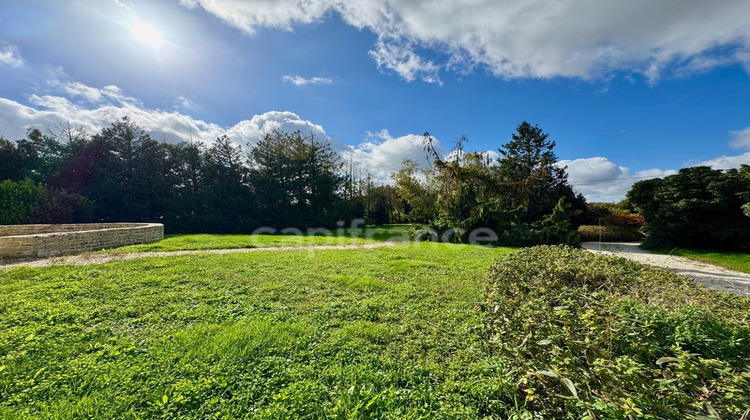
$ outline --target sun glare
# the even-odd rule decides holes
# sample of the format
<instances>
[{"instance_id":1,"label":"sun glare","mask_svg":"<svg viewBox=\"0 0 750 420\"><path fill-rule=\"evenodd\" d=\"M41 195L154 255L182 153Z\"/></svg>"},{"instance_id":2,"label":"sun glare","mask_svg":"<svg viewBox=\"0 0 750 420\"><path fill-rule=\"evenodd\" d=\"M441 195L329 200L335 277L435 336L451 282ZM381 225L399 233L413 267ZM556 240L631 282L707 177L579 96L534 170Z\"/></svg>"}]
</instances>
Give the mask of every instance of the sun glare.
<instances>
[{"instance_id":1,"label":"sun glare","mask_svg":"<svg viewBox=\"0 0 750 420\"><path fill-rule=\"evenodd\" d=\"M133 38L139 42L153 48L159 48L165 41L160 30L152 24L139 20L135 20L130 26L130 33Z\"/></svg>"}]
</instances>

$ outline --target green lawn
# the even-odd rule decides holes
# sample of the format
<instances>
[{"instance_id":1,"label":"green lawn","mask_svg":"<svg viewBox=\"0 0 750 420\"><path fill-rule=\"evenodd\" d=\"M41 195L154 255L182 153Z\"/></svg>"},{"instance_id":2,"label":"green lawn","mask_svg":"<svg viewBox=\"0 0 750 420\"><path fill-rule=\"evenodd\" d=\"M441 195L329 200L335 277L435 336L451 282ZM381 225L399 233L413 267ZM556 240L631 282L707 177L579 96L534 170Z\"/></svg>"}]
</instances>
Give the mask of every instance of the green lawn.
<instances>
[{"instance_id":1,"label":"green lawn","mask_svg":"<svg viewBox=\"0 0 750 420\"><path fill-rule=\"evenodd\" d=\"M516 385L502 375L503 366L475 331L484 319L474 303L482 298L488 265L510 253L512 249L426 243L409 243L387 248L356 250L325 250L148 258L94 265L0 270L0 419L79 418L116 419L155 418L480 418L490 413L505 418Z\"/></svg>"},{"instance_id":2,"label":"green lawn","mask_svg":"<svg viewBox=\"0 0 750 420\"><path fill-rule=\"evenodd\" d=\"M693 260L712 264L724 267L733 270L748 273L750 273L750 254L735 252L725 252L701 250L692 250L679 248L674 250L658 250L655 252L680 256L688 258Z\"/></svg>"},{"instance_id":3,"label":"green lawn","mask_svg":"<svg viewBox=\"0 0 750 420\"><path fill-rule=\"evenodd\" d=\"M309 231L293 231L287 234L261 234L257 235L243 234L228 235L210 234L166 235L163 240L155 243L134 245L101 251L103 253L122 253L187 250L224 249L307 246L324 245L350 245L389 241L409 241L413 229L411 225L385 225L387 226L369 227L358 229L344 229Z\"/></svg>"}]
</instances>

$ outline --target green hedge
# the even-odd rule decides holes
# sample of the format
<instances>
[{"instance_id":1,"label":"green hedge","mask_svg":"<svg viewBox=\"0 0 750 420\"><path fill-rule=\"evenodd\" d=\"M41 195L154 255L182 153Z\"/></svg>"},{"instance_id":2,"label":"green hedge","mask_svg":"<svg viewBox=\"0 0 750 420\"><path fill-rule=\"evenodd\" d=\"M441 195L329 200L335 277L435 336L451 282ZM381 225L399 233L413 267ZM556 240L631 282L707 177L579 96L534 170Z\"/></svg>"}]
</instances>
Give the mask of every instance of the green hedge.
<instances>
[{"instance_id":1,"label":"green hedge","mask_svg":"<svg viewBox=\"0 0 750 420\"><path fill-rule=\"evenodd\" d=\"M66 223L75 223L88 222L92 220L92 211L93 203L83 196L58 189L49 189L43 184L36 184L30 179L17 182L10 180L0 181L0 224Z\"/></svg>"},{"instance_id":2,"label":"green hedge","mask_svg":"<svg viewBox=\"0 0 750 420\"><path fill-rule=\"evenodd\" d=\"M618 226L606 226L582 225L578 228L578 232L581 238L581 241L599 241L601 236L601 240L607 242L633 242L640 241L644 239L643 235L630 229Z\"/></svg>"},{"instance_id":3,"label":"green hedge","mask_svg":"<svg viewBox=\"0 0 750 420\"><path fill-rule=\"evenodd\" d=\"M688 418L700 415L716 418L738 418L750 408L750 318L750 299L711 291L675 274L616 257L598 255L574 248L543 246L521 250L491 267L490 281L482 307L486 320L483 331L491 349L500 357L506 373L516 383L517 418L654 418Z\"/></svg>"}]
</instances>

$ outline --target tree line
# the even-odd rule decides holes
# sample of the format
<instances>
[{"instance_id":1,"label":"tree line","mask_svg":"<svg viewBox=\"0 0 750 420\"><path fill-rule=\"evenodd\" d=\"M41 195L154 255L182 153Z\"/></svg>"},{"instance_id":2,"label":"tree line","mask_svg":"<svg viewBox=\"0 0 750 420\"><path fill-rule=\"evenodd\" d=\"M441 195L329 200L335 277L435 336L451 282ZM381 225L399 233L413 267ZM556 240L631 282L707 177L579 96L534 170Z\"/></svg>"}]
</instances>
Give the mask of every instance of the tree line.
<instances>
[{"instance_id":1,"label":"tree line","mask_svg":"<svg viewBox=\"0 0 750 420\"><path fill-rule=\"evenodd\" d=\"M704 166L681 169L678 174L660 178L640 181L633 185L626 197L627 202L646 219L648 236L643 246L653 248L666 248L677 247L709 249L750 251L750 165L741 165L739 169L719 170Z\"/></svg>"},{"instance_id":2,"label":"tree line","mask_svg":"<svg viewBox=\"0 0 750 420\"><path fill-rule=\"evenodd\" d=\"M585 218L586 202L582 195L576 194L568 182L566 168L558 166L554 148L556 144L537 126L522 122L511 136L511 141L502 145L498 150L501 156L493 161L486 153L464 151L465 136L458 140L448 157L444 159L434 146L434 139L427 133L423 134L425 149L433 163L431 168L419 171L416 161L406 161L401 169L392 176L397 195L404 203L404 218L412 222L428 224L436 231L453 231L453 241L466 242L470 233L482 227L497 234L496 243L511 245L529 245L555 243L580 245L577 228Z\"/></svg>"},{"instance_id":3,"label":"tree line","mask_svg":"<svg viewBox=\"0 0 750 420\"><path fill-rule=\"evenodd\" d=\"M399 223L420 223L441 231L450 230L450 241L466 241L469 232L482 227L497 233L497 242L534 243L576 243L575 231L586 209L585 200L568 185L566 169L558 166L553 149L555 145L540 128L523 121L508 143L497 149L501 156L494 160L483 154L464 152L465 137L458 140L451 154L445 158L434 148L434 139L425 132L424 143L426 156L433 162L430 168L422 170L416 162L408 159L388 182L375 179L368 170L339 155L328 142L300 132L273 132L244 151L227 136L221 136L209 145L188 141L172 144L157 141L126 116L91 136L66 127L60 134L45 134L36 129L29 131L27 138L16 141L0 140L0 223L34 223L151 221L164 223L167 232L248 233L259 227L336 227L336 222L363 218L370 224Z\"/></svg>"}]
</instances>

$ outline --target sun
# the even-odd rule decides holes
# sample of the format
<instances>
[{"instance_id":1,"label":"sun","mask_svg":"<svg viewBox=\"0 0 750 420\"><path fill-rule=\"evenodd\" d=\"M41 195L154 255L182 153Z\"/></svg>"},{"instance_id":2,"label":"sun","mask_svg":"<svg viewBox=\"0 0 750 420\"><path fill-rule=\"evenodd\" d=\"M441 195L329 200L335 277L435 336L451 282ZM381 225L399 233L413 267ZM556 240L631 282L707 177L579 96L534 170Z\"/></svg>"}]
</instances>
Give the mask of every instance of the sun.
<instances>
[{"instance_id":1,"label":"sun","mask_svg":"<svg viewBox=\"0 0 750 420\"><path fill-rule=\"evenodd\" d=\"M139 42L155 49L159 48L164 44L165 40L160 30L152 24L140 20L136 20L130 24L129 30L132 37Z\"/></svg>"}]
</instances>

